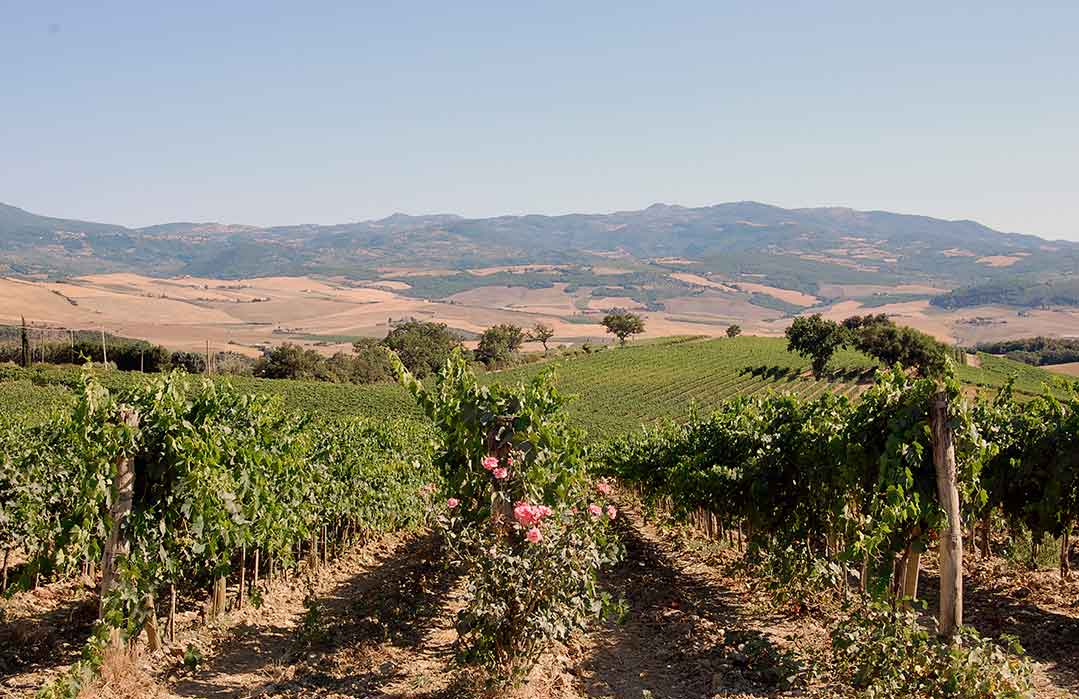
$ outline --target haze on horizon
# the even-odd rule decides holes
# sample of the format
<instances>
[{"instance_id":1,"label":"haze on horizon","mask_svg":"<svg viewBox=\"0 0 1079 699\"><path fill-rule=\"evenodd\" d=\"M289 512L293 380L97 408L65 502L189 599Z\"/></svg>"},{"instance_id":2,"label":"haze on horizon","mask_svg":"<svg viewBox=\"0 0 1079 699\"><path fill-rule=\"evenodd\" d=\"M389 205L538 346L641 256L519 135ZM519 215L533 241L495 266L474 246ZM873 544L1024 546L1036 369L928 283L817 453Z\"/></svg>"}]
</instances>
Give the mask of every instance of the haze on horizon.
<instances>
[{"instance_id":1,"label":"haze on horizon","mask_svg":"<svg viewBox=\"0 0 1079 699\"><path fill-rule=\"evenodd\" d=\"M636 210L658 201L692 207L748 199L785 207L842 206L978 221L997 229L1079 240L1079 195L1074 168L1079 158L1079 45L1073 40L1079 5L1000 7L914 3L888 15L863 4L841 2L824 7L688 2L658 7L550 2L541 7L420 3L404 9L328 2L315 9L278 3L160 5L47 2L4 6L5 107L0 113L0 200L36 213L138 226L181 220L255 224L334 223L409 213L448 212L471 216Z\"/></svg>"}]
</instances>

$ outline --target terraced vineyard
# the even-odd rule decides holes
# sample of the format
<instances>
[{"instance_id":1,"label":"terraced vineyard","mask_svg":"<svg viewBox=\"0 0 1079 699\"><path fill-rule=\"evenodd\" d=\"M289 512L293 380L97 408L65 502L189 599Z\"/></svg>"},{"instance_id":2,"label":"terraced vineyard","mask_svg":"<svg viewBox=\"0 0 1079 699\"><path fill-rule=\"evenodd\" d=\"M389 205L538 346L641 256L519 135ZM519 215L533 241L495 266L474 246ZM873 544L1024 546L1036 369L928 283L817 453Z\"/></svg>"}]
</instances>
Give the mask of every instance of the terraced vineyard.
<instances>
[{"instance_id":1,"label":"terraced vineyard","mask_svg":"<svg viewBox=\"0 0 1079 699\"><path fill-rule=\"evenodd\" d=\"M831 388L853 398L871 379L875 361L849 349L835 354L830 375L819 381L810 375L808 361L787 351L785 339L745 336L732 339L671 338L528 365L484 376L484 381L526 379L547 368L555 369L559 390L578 397L570 405L571 418L595 440L631 431L658 419L684 417L696 409L706 412L730 397L782 390L810 399ZM419 416L414 403L397 384L359 385L230 377L226 379L240 392L281 395L287 408L318 416ZM37 367L29 371L14 368L0 369L0 402L21 412L44 417L50 408L73 400L70 389L78 385L79 369ZM966 384L993 393L1015 374L1017 396L1035 396L1058 377L1041 369L990 355L980 355L981 367L959 367L959 378ZM108 372L99 378L106 387L117 388L143 380L138 373Z\"/></svg>"}]
</instances>

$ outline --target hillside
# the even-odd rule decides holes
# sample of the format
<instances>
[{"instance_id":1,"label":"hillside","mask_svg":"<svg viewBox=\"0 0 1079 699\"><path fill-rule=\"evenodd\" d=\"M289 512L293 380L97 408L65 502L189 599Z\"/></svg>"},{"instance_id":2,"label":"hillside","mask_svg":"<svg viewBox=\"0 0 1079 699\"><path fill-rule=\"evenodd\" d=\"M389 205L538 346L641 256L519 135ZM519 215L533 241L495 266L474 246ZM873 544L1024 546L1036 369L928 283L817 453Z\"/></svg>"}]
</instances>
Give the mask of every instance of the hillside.
<instances>
[{"instance_id":1,"label":"hillside","mask_svg":"<svg viewBox=\"0 0 1079 699\"><path fill-rule=\"evenodd\" d=\"M662 418L682 419L694 410L707 411L726 399L776 390L812 397L832 389L854 398L872 378L875 361L850 349L836 353L830 377L818 381L809 374L807 361L787 351L785 339L745 336L731 339L672 338L529 365L483 375L483 381L514 382L529 379L541 371L554 370L556 384L563 393L576 396L569 409L574 423L587 431L592 439L601 439L635 430ZM230 377L225 379L244 392L281 395L288 408L316 416L421 417L410 397L396 384L357 385ZM79 369L39 367L29 370L0 367L0 400L6 405L16 405L22 411L42 417L51 408L69 401L79 379ZM960 367L959 376L966 385L988 391L999 389L1013 374L1017 377L1016 390L1021 395L1034 395L1057 377L1041 369L1006 359L981 354L981 367ZM109 372L100 378L108 387L142 380L138 373Z\"/></svg>"},{"instance_id":2,"label":"hillside","mask_svg":"<svg viewBox=\"0 0 1079 699\"><path fill-rule=\"evenodd\" d=\"M1079 245L996 231L972 221L948 221L921 216L837 208L785 209L754 202L735 202L695 208L658 204L643 210L596 214L502 216L472 220L453 215L410 216L399 213L384 219L341 224L260 227L211 223L168 223L139 229L38 215L0 204L0 273L58 276L121 271L161 276L180 275L226 278L280 275L340 275L354 280L408 275L417 269L436 273L426 284L414 286L409 293L429 298L496 283L498 279L471 279L458 275L462 270L520 265L561 265L559 270L534 270L524 284L594 283L594 276L574 279L565 275L596 266L614 266L630 277L612 280L615 286L648 286L648 273L672 271L721 275L819 295L826 284L917 284L951 288L1020 274L1061 275L1079 272ZM665 293L660 288L651 296L660 301Z\"/></svg>"}]
</instances>

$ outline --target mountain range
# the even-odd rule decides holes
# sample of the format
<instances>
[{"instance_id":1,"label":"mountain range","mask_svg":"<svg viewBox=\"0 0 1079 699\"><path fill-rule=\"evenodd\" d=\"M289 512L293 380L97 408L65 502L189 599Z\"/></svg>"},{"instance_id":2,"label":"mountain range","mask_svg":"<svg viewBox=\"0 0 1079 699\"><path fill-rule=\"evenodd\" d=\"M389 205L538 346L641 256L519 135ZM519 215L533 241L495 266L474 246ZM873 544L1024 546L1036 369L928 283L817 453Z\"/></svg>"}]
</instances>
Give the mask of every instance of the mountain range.
<instances>
[{"instance_id":1,"label":"mountain range","mask_svg":"<svg viewBox=\"0 0 1079 699\"><path fill-rule=\"evenodd\" d=\"M1079 273L1079 244L997 231L970 220L951 221L922 216L841 208L786 209L755 202L736 202L693 208L658 203L641 210L603 214L533 215L468 218L450 214L418 216L396 214L382 219L330 225L255 226L181 222L139 228L38 215L0 203L0 275L54 279L93 273L131 272L160 277L186 275L227 279L280 275L317 275L359 280L389 277L396 270L433 270L433 276L459 276L460 271L509 266L560 265L583 269L612 264L640 276L660 268L665 272L681 270L716 278L755 278L777 287L818 293L822 284L916 284L949 289L1020 280L1044 285ZM439 284L428 284L414 293L438 295Z\"/></svg>"}]
</instances>

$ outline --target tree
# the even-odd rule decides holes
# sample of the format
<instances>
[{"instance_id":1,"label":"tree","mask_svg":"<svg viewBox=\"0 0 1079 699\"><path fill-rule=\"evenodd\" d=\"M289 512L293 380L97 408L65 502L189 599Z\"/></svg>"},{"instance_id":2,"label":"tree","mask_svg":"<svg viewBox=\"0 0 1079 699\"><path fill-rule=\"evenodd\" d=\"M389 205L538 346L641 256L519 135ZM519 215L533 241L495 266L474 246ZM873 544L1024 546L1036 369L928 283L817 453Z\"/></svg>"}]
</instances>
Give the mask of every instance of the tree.
<instances>
[{"instance_id":1,"label":"tree","mask_svg":"<svg viewBox=\"0 0 1079 699\"><path fill-rule=\"evenodd\" d=\"M930 377L942 375L945 371L947 350L945 346L927 334L906 326L898 326L884 314L863 316L853 316L846 319L843 324L850 334L850 341L856 349L879 360L887 366L898 364L914 370L920 375Z\"/></svg>"},{"instance_id":2,"label":"tree","mask_svg":"<svg viewBox=\"0 0 1079 699\"><path fill-rule=\"evenodd\" d=\"M348 381L359 384L392 381L394 377L391 364L379 341L373 338L363 338L352 343L354 355L351 359L348 371Z\"/></svg>"},{"instance_id":3,"label":"tree","mask_svg":"<svg viewBox=\"0 0 1079 699\"><path fill-rule=\"evenodd\" d=\"M314 350L305 348L291 343L286 343L272 349L257 361L254 368L254 375L264 378L315 380L324 380L332 378L329 373L325 358Z\"/></svg>"},{"instance_id":4,"label":"tree","mask_svg":"<svg viewBox=\"0 0 1079 699\"><path fill-rule=\"evenodd\" d=\"M418 378L423 378L439 369L452 352L460 343L459 338L454 335L444 323L427 322L412 319L394 327L382 342L384 346L395 352L409 371Z\"/></svg>"},{"instance_id":5,"label":"tree","mask_svg":"<svg viewBox=\"0 0 1079 699\"><path fill-rule=\"evenodd\" d=\"M795 318L792 324L786 331L788 349L812 360L812 371L817 378L821 377L835 351L845 346L849 338L849 332L845 327L834 321L825 319L819 313L811 316Z\"/></svg>"},{"instance_id":6,"label":"tree","mask_svg":"<svg viewBox=\"0 0 1079 699\"><path fill-rule=\"evenodd\" d=\"M617 309L609 312L600 323L605 327L607 332L618 337L620 344L625 345L627 338L633 335L643 333L645 328L643 320L640 315L621 309Z\"/></svg>"},{"instance_id":7,"label":"tree","mask_svg":"<svg viewBox=\"0 0 1079 699\"><path fill-rule=\"evenodd\" d=\"M742 331L740 325L736 324L732 324L727 328L726 332L727 338L734 338L740 335Z\"/></svg>"},{"instance_id":8,"label":"tree","mask_svg":"<svg viewBox=\"0 0 1079 699\"><path fill-rule=\"evenodd\" d=\"M532 341L539 342L543 345L545 356L548 352L548 343L554 335L554 331L552 327L541 322L537 322L528 334L528 339Z\"/></svg>"},{"instance_id":9,"label":"tree","mask_svg":"<svg viewBox=\"0 0 1079 699\"><path fill-rule=\"evenodd\" d=\"M523 330L518 326L510 324L498 324L487 329L481 336L475 355L476 359L489 367L495 367L504 365L510 362L525 340L526 336Z\"/></svg>"},{"instance_id":10,"label":"tree","mask_svg":"<svg viewBox=\"0 0 1079 699\"><path fill-rule=\"evenodd\" d=\"M31 351L28 332L25 317L22 317L21 334L21 365L24 367L30 367L32 360L31 355Z\"/></svg>"}]
</instances>

